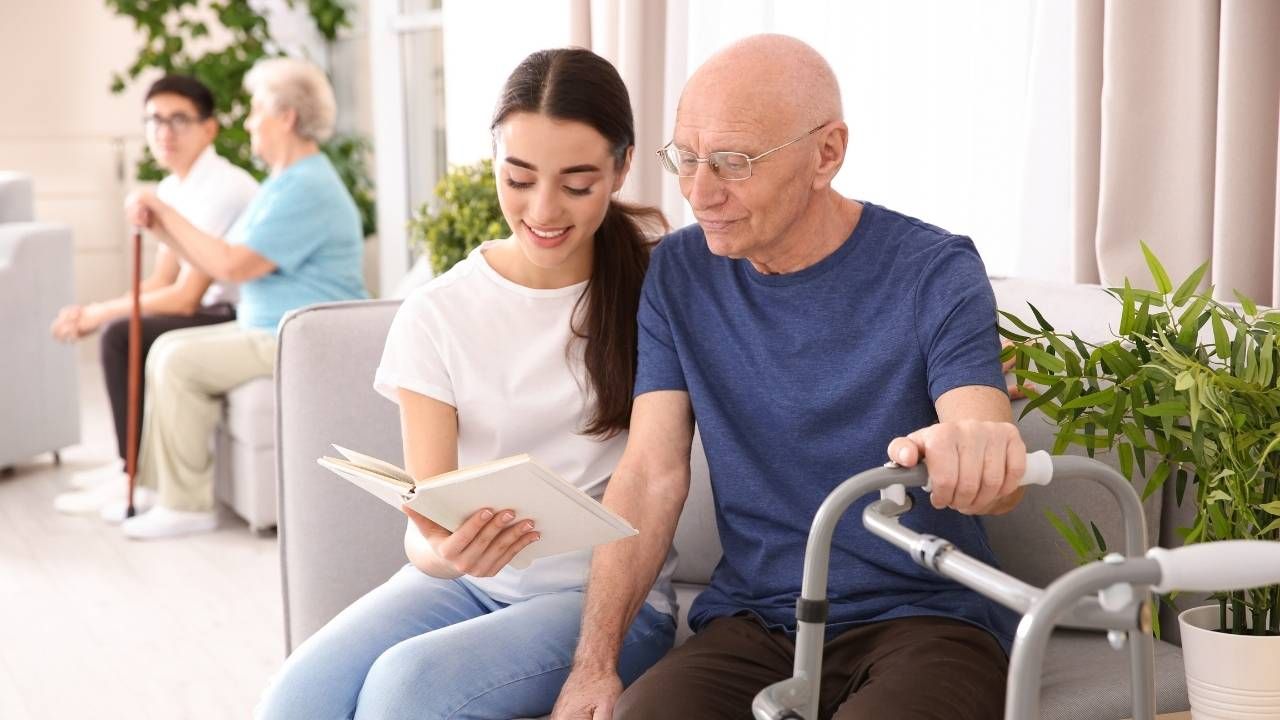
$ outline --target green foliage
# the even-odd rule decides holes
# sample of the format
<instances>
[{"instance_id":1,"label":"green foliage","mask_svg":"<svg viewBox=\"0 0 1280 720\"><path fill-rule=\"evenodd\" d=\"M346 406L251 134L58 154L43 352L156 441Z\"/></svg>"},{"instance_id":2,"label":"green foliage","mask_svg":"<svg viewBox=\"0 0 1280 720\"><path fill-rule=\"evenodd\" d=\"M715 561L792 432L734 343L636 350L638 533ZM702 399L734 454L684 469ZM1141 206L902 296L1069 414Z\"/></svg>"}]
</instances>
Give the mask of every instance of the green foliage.
<instances>
[{"instance_id":1,"label":"green foliage","mask_svg":"<svg viewBox=\"0 0 1280 720\"><path fill-rule=\"evenodd\" d=\"M511 231L502 215L498 202L496 186L491 159L476 164L452 167L434 189L436 201L424 204L415 214L409 225L411 243L428 254L433 272L438 275L446 271L463 258L474 248L487 240L509 236Z\"/></svg>"},{"instance_id":2,"label":"green foliage","mask_svg":"<svg viewBox=\"0 0 1280 720\"><path fill-rule=\"evenodd\" d=\"M1157 291L1134 289L1127 278L1123 287L1107 290L1119 301L1121 313L1115 339L1097 345L1054 330L1034 306L1032 321L1002 312L1011 327L1001 327L1000 333L1015 343L1005 354L1014 358L1018 384L1030 399L1022 415L1038 410L1058 425L1054 454L1071 445L1083 446L1091 457L1099 450L1116 452L1122 472L1131 482L1140 476L1145 499L1173 479L1178 503L1189 489L1197 511L1191 527L1179 530L1187 543L1237 539L1280 540L1280 440L1280 349L1274 339L1280 327L1280 312L1260 313L1254 302L1238 293L1242 308L1222 303L1212 298L1213 288L1197 290L1208 267L1207 261L1175 288L1155 254L1142 245ZM1244 612L1252 612L1257 632L1280 629L1280 586L1218 595L1220 603L1236 605L1237 632L1242 632ZM1067 521L1052 515L1051 521L1083 560L1096 559L1105 549L1100 534L1069 511Z\"/></svg>"},{"instance_id":3,"label":"green foliage","mask_svg":"<svg viewBox=\"0 0 1280 720\"><path fill-rule=\"evenodd\" d=\"M265 174L252 157L248 132L243 128L251 100L243 86L243 78L257 61L282 54L271 38L266 18L253 9L247 0L104 0L106 7L118 15L131 19L144 38L136 58L123 72L112 73L111 92L119 94L148 70L192 75L209 87L215 99L215 115L221 128L214 145L218 153L261 180ZM357 137L336 136L322 147L347 185L360 211L365 236L375 231L372 186L366 167L367 142ZM350 25L349 10L341 0L308 0L307 5L321 35L331 43L341 29ZM139 181L157 181L165 175L146 150L135 172ZM215 19L229 40L220 49L209 46L210 19Z\"/></svg>"}]
</instances>

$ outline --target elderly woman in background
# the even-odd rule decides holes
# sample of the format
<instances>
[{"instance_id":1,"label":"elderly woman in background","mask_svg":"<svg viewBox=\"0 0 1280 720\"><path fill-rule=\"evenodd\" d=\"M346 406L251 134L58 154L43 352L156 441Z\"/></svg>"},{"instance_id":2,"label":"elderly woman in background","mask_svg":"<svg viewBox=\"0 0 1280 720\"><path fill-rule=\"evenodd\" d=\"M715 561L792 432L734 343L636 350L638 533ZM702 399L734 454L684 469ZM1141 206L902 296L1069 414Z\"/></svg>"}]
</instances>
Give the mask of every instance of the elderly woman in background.
<instances>
[{"instance_id":1,"label":"elderly woman in background","mask_svg":"<svg viewBox=\"0 0 1280 720\"><path fill-rule=\"evenodd\" d=\"M245 84L253 99L246 124L254 154L270 168L270 176L224 240L201 231L150 192L136 192L128 204L129 221L152 231L167 245L213 279L241 284L237 322L166 333L153 347L146 364L148 392L139 463L139 484L158 489L155 508L125 520L122 505L116 514L126 535L141 540L209 531L216 528L210 438L220 415L221 396L250 379L272 376L278 321L289 311L312 303L367 297L362 280L362 234L358 210L331 163L317 145L332 136L336 111L333 90L319 67L297 59L279 58L259 62L246 77Z\"/></svg>"}]
</instances>

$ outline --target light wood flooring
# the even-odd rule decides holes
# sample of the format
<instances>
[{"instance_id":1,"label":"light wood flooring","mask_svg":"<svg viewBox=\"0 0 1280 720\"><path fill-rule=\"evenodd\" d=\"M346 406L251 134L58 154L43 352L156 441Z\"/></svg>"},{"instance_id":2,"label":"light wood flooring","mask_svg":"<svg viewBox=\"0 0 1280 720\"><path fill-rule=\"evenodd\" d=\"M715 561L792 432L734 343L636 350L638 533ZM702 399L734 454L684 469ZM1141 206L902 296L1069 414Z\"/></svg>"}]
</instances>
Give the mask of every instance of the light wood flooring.
<instances>
[{"instance_id":1,"label":"light wood flooring","mask_svg":"<svg viewBox=\"0 0 1280 720\"><path fill-rule=\"evenodd\" d=\"M113 456L114 442L104 388L96 364L81 367L82 443L63 452L63 465L55 466L50 455L36 458L0 480L0 720L112 719L119 718L164 720L246 718L283 656L282 614L276 537L257 535L225 509L217 532L194 537L150 542L129 541L100 520L59 515L52 510L52 497L65 489L69 473L99 465Z\"/></svg>"}]
</instances>

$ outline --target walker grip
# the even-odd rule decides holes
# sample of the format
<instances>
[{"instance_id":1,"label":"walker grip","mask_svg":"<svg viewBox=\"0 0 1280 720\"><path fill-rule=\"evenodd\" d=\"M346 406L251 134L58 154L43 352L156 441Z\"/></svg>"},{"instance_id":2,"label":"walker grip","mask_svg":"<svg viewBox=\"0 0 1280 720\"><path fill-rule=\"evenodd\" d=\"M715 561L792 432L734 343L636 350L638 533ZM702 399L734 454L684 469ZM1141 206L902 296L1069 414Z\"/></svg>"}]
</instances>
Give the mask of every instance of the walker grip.
<instances>
[{"instance_id":1,"label":"walker grip","mask_svg":"<svg viewBox=\"0 0 1280 720\"><path fill-rule=\"evenodd\" d=\"M1174 590L1209 592L1250 589L1280 583L1280 542L1259 540L1227 540L1189 545L1175 549L1151 548L1147 553L1147 557L1156 561L1161 570L1161 582L1152 588L1160 594Z\"/></svg>"}]
</instances>

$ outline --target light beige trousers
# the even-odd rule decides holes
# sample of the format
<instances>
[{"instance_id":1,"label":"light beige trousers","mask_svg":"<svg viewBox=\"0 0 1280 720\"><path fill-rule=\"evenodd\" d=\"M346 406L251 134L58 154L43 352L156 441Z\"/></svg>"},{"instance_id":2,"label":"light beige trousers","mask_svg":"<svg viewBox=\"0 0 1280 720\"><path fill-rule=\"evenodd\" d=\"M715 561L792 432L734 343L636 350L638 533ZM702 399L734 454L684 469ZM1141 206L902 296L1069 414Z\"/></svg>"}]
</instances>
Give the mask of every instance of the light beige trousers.
<instances>
[{"instance_id":1,"label":"light beige trousers","mask_svg":"<svg viewBox=\"0 0 1280 720\"><path fill-rule=\"evenodd\" d=\"M138 467L138 484L158 490L158 504L172 510L207 511L214 509L212 435L222 415L222 400L226 392L251 379L272 376L277 340L273 332L244 328L234 322L172 331L161 335L151 348L146 361L146 401Z\"/></svg>"}]
</instances>

